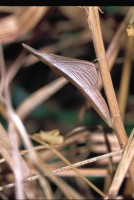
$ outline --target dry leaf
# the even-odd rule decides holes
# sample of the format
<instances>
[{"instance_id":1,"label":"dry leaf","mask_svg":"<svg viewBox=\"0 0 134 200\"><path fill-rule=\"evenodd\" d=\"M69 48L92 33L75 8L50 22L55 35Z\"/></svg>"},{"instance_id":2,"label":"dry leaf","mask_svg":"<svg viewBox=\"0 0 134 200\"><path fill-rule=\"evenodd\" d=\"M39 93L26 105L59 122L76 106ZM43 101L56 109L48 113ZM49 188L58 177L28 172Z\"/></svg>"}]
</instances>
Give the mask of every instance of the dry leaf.
<instances>
[{"instance_id":1,"label":"dry leaf","mask_svg":"<svg viewBox=\"0 0 134 200\"><path fill-rule=\"evenodd\" d=\"M40 131L40 133L36 133L32 136L34 137L38 137L37 138L48 143L52 145L56 145L61 144L64 142L64 137L61 135L60 134L59 130L55 129L54 130L48 131Z\"/></svg>"},{"instance_id":2,"label":"dry leaf","mask_svg":"<svg viewBox=\"0 0 134 200\"><path fill-rule=\"evenodd\" d=\"M93 107L108 125L111 126L111 120L108 108L106 103L100 92L97 87L97 72L96 68L94 64L90 62L71 58L64 57L62 56L58 56L54 54L44 53L38 51L25 44L23 44L24 48L27 50L35 56L44 63L48 65L54 71L59 74L63 76L77 87L82 93L89 101Z\"/></svg>"}]
</instances>

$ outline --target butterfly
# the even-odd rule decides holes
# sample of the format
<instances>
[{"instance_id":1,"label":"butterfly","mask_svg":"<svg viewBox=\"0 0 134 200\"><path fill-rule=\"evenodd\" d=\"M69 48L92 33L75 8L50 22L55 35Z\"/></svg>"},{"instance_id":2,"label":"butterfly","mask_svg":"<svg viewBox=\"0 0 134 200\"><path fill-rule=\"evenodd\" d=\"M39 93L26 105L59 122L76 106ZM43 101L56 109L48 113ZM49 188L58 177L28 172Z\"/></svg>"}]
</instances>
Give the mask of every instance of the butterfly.
<instances>
[{"instance_id":1,"label":"butterfly","mask_svg":"<svg viewBox=\"0 0 134 200\"><path fill-rule=\"evenodd\" d=\"M41 52L25 44L22 44L24 48L35 56L41 61L46 64L55 72L60 75L64 77L80 90L80 91L90 103L92 106L105 122L111 127L112 125L109 110L107 105L97 86L97 71L95 66L92 62L61 56L49 53Z\"/></svg>"}]
</instances>

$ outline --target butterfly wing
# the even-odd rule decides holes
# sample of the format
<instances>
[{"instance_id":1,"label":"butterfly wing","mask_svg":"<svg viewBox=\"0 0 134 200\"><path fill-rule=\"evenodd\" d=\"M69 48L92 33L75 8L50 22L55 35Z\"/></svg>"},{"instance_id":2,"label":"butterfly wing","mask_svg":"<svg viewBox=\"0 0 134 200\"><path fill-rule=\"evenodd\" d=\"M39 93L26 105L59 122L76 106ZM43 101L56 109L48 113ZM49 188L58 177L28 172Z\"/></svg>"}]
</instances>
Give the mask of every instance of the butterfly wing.
<instances>
[{"instance_id":1,"label":"butterfly wing","mask_svg":"<svg viewBox=\"0 0 134 200\"><path fill-rule=\"evenodd\" d=\"M26 45L23 45L27 50L37 57L43 62L48 65L57 73L65 77L66 78L78 88L91 104L93 107L108 125L111 126L111 120L108 108L106 103L100 92L97 87L97 72L94 64L90 62L66 57L60 56L53 54L43 53L36 50Z\"/></svg>"},{"instance_id":2,"label":"butterfly wing","mask_svg":"<svg viewBox=\"0 0 134 200\"><path fill-rule=\"evenodd\" d=\"M90 102L91 104L94 108L100 115L109 126L111 126L111 121L109 111L104 99L101 94L97 87L97 71L94 64L90 62L80 60L76 59L70 59L63 57L60 56L60 60L59 58L57 64L54 60L58 60L55 58L53 56L53 65L55 63L55 65L56 69L60 70L60 75L62 70L62 75L65 77L77 87Z\"/></svg>"}]
</instances>

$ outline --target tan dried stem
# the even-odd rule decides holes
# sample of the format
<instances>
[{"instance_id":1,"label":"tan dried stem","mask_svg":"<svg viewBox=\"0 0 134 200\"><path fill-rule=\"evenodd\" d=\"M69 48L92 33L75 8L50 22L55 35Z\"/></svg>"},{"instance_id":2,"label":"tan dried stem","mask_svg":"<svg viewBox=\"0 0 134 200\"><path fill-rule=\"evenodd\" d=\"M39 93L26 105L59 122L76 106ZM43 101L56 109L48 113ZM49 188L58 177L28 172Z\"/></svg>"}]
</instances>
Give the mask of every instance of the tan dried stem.
<instances>
[{"instance_id":1,"label":"tan dried stem","mask_svg":"<svg viewBox=\"0 0 134 200\"><path fill-rule=\"evenodd\" d=\"M98 7L94 6L96 7L87 7L85 8L88 19L89 28L91 32L94 45L96 53L96 55L99 60L99 65L102 78L104 86L104 88L108 102L109 107L111 114L111 115L113 122L113 128L115 132L119 142L121 148L124 148L127 142L127 137L122 120L118 104L114 90L112 81L110 73L108 69L109 69L104 46L103 41L100 23ZM134 162L132 162L132 164L130 167L131 175L132 180L133 178L133 184L134 182Z\"/></svg>"},{"instance_id":2,"label":"tan dried stem","mask_svg":"<svg viewBox=\"0 0 134 200\"><path fill-rule=\"evenodd\" d=\"M115 155L120 154L124 151L122 150L118 150L120 151L113 152L99 156L92 158L82 161L78 162L74 164L63 167L52 171L54 172L52 173L59 173L59 172L72 169L73 167L77 168L75 167L80 167L80 166L95 162L99 160L101 160L105 158L108 158Z\"/></svg>"},{"instance_id":3,"label":"tan dried stem","mask_svg":"<svg viewBox=\"0 0 134 200\"><path fill-rule=\"evenodd\" d=\"M106 55L107 59L109 62L109 67L108 65L110 72L112 68L113 67L119 51L122 43L123 43L124 39L126 35L125 34L126 27L128 24L130 17L130 12L128 12L120 25L111 42L109 46L106 51ZM90 104L87 104L87 106L84 105L81 109L80 114L81 115L78 120L79 120L80 123L80 120L82 120L85 114L86 110L90 108ZM98 81L97 79L98 85L98 87L101 91L102 86L103 87L101 75L99 70L98 72ZM102 29L104 29L103 26ZM117 45L118 43L118 47Z\"/></svg>"},{"instance_id":4,"label":"tan dried stem","mask_svg":"<svg viewBox=\"0 0 134 200\"><path fill-rule=\"evenodd\" d=\"M12 161L13 159L14 167L10 169L12 169L15 177L16 185L16 198L21 199L19 198L23 199L24 197L22 185L21 180L31 175L31 172L27 165L19 153L18 138L17 129L19 133L20 132L23 132L24 129L23 125L16 114L12 106L9 89L8 83L5 77L6 73L5 63L4 60L2 48L0 48L0 60L1 68L3 68L3 70L1 70L2 75L4 78L3 97L4 95L3 100L5 101L5 105L7 110L7 118L9 127L8 130L8 136L7 140L9 140L8 144L9 152L9 156L10 154ZM42 196L41 192L34 189L37 187L36 183L32 183L32 185L26 184L25 186L24 184L24 189L25 193L28 198L34 198L32 197Z\"/></svg>"},{"instance_id":5,"label":"tan dried stem","mask_svg":"<svg viewBox=\"0 0 134 200\"><path fill-rule=\"evenodd\" d=\"M107 171L104 169L99 169L93 168L95 169L78 169L79 172L84 176L89 176L93 177L97 176L95 177L101 176L99 177L105 176L107 175ZM74 176L78 176L78 175L75 171L71 170L69 170L69 174L67 171L61 171L63 172L56 174L59 176L67 177L71 176L76 177ZM22 180L23 183L30 182L40 178L41 177L37 174L35 175L34 175ZM3 186L0 186L0 191L5 190L10 188L15 187L16 184L15 183L11 183Z\"/></svg>"},{"instance_id":6,"label":"tan dried stem","mask_svg":"<svg viewBox=\"0 0 134 200\"><path fill-rule=\"evenodd\" d=\"M124 40L126 35L125 33L126 27L128 24L130 17L130 12L128 12L123 20L120 25L111 42L106 51L106 55L108 62L109 71L111 71L112 68L114 64L116 59L121 46ZM98 74L98 86L101 90L102 86L102 80L100 72Z\"/></svg>"},{"instance_id":7,"label":"tan dried stem","mask_svg":"<svg viewBox=\"0 0 134 200\"><path fill-rule=\"evenodd\" d=\"M7 111L8 115L8 125L9 125L8 129L8 133L12 134L12 138L11 136L10 141L12 143L8 144L11 145L11 158L12 158L14 163L14 167L12 168L14 175L16 184L16 188L15 192L16 194L16 198L24 198L24 194L23 187L21 182L22 176L23 178L23 173L21 167L20 167L22 162L18 150L18 144L16 139L16 135L14 127L12 125L12 109L11 102L8 85L6 81L6 72L5 63L4 59L2 46L0 46L0 58L1 76L3 77L3 81L4 85L2 84L0 85L3 85L1 93L3 94L3 98L4 98ZM17 163L16 161L17 159Z\"/></svg>"},{"instance_id":8,"label":"tan dried stem","mask_svg":"<svg viewBox=\"0 0 134 200\"><path fill-rule=\"evenodd\" d=\"M126 109L128 93L129 89L129 82L131 74L131 66L133 50L134 40L133 36L129 36L126 41L127 43L125 56L123 68L121 80L119 92L119 105L121 112L123 119L125 114Z\"/></svg>"},{"instance_id":9,"label":"tan dried stem","mask_svg":"<svg viewBox=\"0 0 134 200\"><path fill-rule=\"evenodd\" d=\"M111 186L109 190L109 194L108 195L110 199L112 198L116 199L115 198L117 195L124 178L131 163L134 157L134 150L133 152L134 146L134 129L133 129L127 144L124 150L123 155L116 172L114 176L114 178L112 182Z\"/></svg>"},{"instance_id":10,"label":"tan dried stem","mask_svg":"<svg viewBox=\"0 0 134 200\"><path fill-rule=\"evenodd\" d=\"M87 183L90 187L96 191L99 195L103 197L105 196L103 192L98 188L89 180L78 172L78 171L70 162L70 161L63 156L62 155L62 154L55 149L50 145L42 141L36 137L33 136L32 139L44 145L49 148L50 148L50 150L62 160L68 165L71 167L69 168L73 168L73 169L76 173L77 174Z\"/></svg>"},{"instance_id":11,"label":"tan dried stem","mask_svg":"<svg viewBox=\"0 0 134 200\"><path fill-rule=\"evenodd\" d=\"M31 160L33 165L37 170L41 177L44 173L46 177L47 175L51 181L55 183L68 199L72 199L76 198L79 199L83 199L81 195L72 188L65 182L57 177L52 173L51 172L48 165L44 162L42 160L38 154L36 152L32 146L32 144L28 136L28 134L18 115L14 112L12 114L13 121L15 126L19 132L22 139L26 148L28 149L29 153L29 155L28 155Z\"/></svg>"},{"instance_id":12,"label":"tan dried stem","mask_svg":"<svg viewBox=\"0 0 134 200\"><path fill-rule=\"evenodd\" d=\"M20 69L24 61L25 57L26 56L24 51L22 51L16 59L11 65L11 67L10 65L6 75L6 79L9 85L10 85L12 81L16 75L17 73Z\"/></svg>"},{"instance_id":13,"label":"tan dried stem","mask_svg":"<svg viewBox=\"0 0 134 200\"><path fill-rule=\"evenodd\" d=\"M62 77L63 78L59 78L53 81L47 85L41 88L32 94L25 100L21 103L17 109L17 111L18 115L22 118L20 119L24 119L30 112L44 101L45 101L56 92L66 84L69 82L64 78ZM30 103L33 102L32 104Z\"/></svg>"}]
</instances>

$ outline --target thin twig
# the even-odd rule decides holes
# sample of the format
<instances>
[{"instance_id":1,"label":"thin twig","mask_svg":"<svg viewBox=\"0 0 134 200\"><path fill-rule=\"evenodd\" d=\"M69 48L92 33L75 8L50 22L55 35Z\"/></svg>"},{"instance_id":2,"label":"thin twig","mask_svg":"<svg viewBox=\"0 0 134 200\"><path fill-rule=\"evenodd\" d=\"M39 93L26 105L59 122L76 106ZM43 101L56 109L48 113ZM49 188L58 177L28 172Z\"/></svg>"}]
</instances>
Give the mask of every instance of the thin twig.
<instances>
[{"instance_id":1,"label":"thin twig","mask_svg":"<svg viewBox=\"0 0 134 200\"><path fill-rule=\"evenodd\" d=\"M118 150L120 151L113 152L99 156L92 158L82 161L76 163L71 165L72 166L67 166L54 170L53 169L53 173L58 173L65 170L69 170L73 168L74 166L75 168L78 167L91 163L92 163L105 158L108 158L115 155L121 154L123 151L124 150Z\"/></svg>"}]
</instances>

